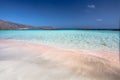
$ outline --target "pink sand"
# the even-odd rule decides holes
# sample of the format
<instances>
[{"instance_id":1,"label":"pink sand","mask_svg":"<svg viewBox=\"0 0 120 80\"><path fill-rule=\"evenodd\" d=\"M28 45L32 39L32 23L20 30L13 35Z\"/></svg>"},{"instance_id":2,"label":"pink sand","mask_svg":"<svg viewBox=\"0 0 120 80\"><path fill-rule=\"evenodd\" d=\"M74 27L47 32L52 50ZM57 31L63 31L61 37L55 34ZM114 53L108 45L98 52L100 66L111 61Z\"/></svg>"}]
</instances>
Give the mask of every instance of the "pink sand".
<instances>
[{"instance_id":1,"label":"pink sand","mask_svg":"<svg viewBox=\"0 0 120 80\"><path fill-rule=\"evenodd\" d=\"M0 48L1 52L10 54L15 55L13 54L14 52L16 56L17 55L22 54L23 57L25 53L27 56L32 55L33 55L32 57L28 59L29 62L31 62L31 60L36 59L32 62L38 62L39 64L39 60L43 59L46 61L48 61L47 66L53 65L53 66L49 68L50 69L60 67L61 68L65 68L65 70L62 69L60 73L58 72L56 72L60 74L59 75L55 75L58 76L62 79L55 79L55 77L54 75L54 80L118 80L120 79L120 70L119 57L118 52L112 51L101 51L85 50L67 49L63 49L59 47L52 47L52 45L48 46L48 45L39 44L35 44L27 42L11 40L1 40L0 43ZM33 80L36 78L36 80L38 80L42 78L43 76L39 76L35 77L33 77L37 75L41 72L37 73L34 73L36 74L32 77L28 79L28 76L27 77L27 79L25 78L21 79L24 80ZM46 67L43 74L45 78L47 77L45 75L49 75L47 74L49 73L54 74L54 69L52 72L48 72L47 71ZM66 76L64 71L66 71L71 74L67 75L67 77L60 76L63 74ZM26 67L24 71L27 73L30 73L26 70L28 69ZM21 61L21 60L21 57L19 60L19 56L17 56L18 58L17 60ZM53 80L50 76L51 79L47 79L43 79L44 80ZM43 68L43 70L45 66L43 65L39 65L40 67L44 66ZM37 55L37 59L33 56L36 55ZM10 71L10 74L6 73L8 74L5 76L12 74L11 73ZM2 68L7 67L3 65ZM43 64L45 64L43 60L42 63ZM26 57L24 58L22 58L26 60ZM57 69L55 70L59 71L59 69ZM48 63L52 63L52 64L48 64ZM28 75L29 74L24 74L26 75ZM54 65L55 63L56 67ZM36 70L39 71L39 69ZM5 80L7 79L2 79ZM8 79L11 80L13 79ZM18 71L17 73L19 73ZM82 75L82 79L81 77Z\"/></svg>"}]
</instances>

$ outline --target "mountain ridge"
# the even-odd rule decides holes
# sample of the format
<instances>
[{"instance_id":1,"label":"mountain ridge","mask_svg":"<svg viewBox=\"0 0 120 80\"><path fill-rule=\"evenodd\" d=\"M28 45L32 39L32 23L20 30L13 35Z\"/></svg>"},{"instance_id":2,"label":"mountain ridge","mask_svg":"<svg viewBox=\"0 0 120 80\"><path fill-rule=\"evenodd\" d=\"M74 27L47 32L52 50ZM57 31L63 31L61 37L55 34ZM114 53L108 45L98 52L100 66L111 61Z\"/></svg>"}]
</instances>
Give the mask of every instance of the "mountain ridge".
<instances>
[{"instance_id":1,"label":"mountain ridge","mask_svg":"<svg viewBox=\"0 0 120 80\"><path fill-rule=\"evenodd\" d=\"M47 29L49 30L50 29L55 29L51 26L34 26L28 25L17 23L12 22L3 20L0 20L0 30L35 30L33 29L38 30L42 29L40 30L44 29L42 30Z\"/></svg>"}]
</instances>

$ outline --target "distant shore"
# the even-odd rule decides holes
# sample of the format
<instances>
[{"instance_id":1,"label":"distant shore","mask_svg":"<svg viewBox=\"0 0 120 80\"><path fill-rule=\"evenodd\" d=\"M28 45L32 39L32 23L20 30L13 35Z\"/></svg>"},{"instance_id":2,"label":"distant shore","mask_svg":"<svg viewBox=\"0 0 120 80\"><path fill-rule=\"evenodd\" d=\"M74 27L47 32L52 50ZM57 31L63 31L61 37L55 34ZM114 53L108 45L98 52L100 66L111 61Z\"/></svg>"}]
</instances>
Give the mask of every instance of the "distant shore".
<instances>
[{"instance_id":1,"label":"distant shore","mask_svg":"<svg viewBox=\"0 0 120 80\"><path fill-rule=\"evenodd\" d=\"M108 28L110 27L106 28L99 28L101 27L97 28L94 27L90 26L92 27L88 26L90 27L82 26L74 26L70 27L69 26L65 27L61 26L62 27L54 26L37 26L27 25L19 23L12 22L4 20L0 20L0 30L109 30L116 31L120 31L120 27L115 26L118 28ZM66 28L68 27L69 27L70 28Z\"/></svg>"},{"instance_id":2,"label":"distant shore","mask_svg":"<svg viewBox=\"0 0 120 80\"><path fill-rule=\"evenodd\" d=\"M56 28L54 29L42 29L45 30L105 30L116 31L120 31L120 29L104 29L106 28L103 29L99 28L97 29L93 28L89 29L88 27L88 29L80 28Z\"/></svg>"}]
</instances>

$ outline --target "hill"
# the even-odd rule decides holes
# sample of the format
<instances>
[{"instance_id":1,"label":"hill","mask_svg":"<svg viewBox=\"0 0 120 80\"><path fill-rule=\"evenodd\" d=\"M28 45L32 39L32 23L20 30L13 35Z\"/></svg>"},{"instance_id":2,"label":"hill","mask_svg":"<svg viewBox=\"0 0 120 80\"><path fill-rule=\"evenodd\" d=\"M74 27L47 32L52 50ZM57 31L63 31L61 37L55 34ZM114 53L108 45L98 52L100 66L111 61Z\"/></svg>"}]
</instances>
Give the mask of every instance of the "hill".
<instances>
[{"instance_id":1,"label":"hill","mask_svg":"<svg viewBox=\"0 0 120 80\"><path fill-rule=\"evenodd\" d=\"M49 26L33 26L21 24L7 21L1 20L0 21L0 30L42 30L46 29L44 30L55 29L53 27Z\"/></svg>"}]
</instances>

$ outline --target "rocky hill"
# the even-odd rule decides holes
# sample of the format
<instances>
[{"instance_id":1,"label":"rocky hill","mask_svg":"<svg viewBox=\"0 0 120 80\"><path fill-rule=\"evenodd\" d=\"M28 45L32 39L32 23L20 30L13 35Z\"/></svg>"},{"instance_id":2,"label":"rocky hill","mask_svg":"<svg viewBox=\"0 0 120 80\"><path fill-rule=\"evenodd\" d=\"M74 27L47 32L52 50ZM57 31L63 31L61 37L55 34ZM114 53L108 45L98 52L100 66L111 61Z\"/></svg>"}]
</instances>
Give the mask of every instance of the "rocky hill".
<instances>
[{"instance_id":1,"label":"rocky hill","mask_svg":"<svg viewBox=\"0 0 120 80\"><path fill-rule=\"evenodd\" d=\"M49 30L54 29L53 27L49 26L39 26L39 27L37 26L33 26L21 24L7 21L1 20L0 21L0 30L35 30L33 29L38 30L43 30L43 29L47 30L51 29Z\"/></svg>"}]
</instances>

